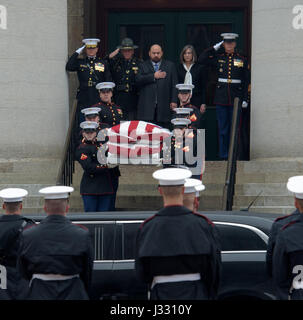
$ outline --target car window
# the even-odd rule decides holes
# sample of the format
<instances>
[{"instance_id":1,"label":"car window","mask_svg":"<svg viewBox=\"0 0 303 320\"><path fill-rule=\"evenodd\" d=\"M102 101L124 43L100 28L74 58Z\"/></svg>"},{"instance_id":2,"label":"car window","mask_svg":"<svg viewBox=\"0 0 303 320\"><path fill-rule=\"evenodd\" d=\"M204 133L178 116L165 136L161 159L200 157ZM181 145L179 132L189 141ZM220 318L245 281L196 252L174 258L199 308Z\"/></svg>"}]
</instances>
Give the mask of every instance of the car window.
<instances>
[{"instance_id":1,"label":"car window","mask_svg":"<svg viewBox=\"0 0 303 320\"><path fill-rule=\"evenodd\" d=\"M223 224L215 224L220 234L222 251L236 251L259 250L266 250L267 246L263 239L261 239L259 235L254 231L240 226L227 225Z\"/></svg>"}]
</instances>

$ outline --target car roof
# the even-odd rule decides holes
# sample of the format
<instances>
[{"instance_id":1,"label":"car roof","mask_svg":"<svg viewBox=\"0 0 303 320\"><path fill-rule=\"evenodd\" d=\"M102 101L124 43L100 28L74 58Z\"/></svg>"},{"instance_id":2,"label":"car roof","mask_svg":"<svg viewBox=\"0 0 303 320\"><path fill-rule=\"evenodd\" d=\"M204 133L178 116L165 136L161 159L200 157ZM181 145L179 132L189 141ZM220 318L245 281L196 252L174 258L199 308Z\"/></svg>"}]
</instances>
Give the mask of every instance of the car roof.
<instances>
[{"instance_id":1,"label":"car roof","mask_svg":"<svg viewBox=\"0 0 303 320\"><path fill-rule=\"evenodd\" d=\"M260 213L251 212L243 211L200 211L200 213L206 216L214 222L225 222L239 224L246 224L258 228L267 234L268 234L272 224L274 220L277 216L276 214ZM101 212L79 213L71 213L66 216L72 221L77 221L81 222L90 221L121 221L144 220L153 215L157 213L157 211L117 211L113 212ZM46 215L28 214L26 216L31 218L37 221L41 221Z\"/></svg>"}]
</instances>

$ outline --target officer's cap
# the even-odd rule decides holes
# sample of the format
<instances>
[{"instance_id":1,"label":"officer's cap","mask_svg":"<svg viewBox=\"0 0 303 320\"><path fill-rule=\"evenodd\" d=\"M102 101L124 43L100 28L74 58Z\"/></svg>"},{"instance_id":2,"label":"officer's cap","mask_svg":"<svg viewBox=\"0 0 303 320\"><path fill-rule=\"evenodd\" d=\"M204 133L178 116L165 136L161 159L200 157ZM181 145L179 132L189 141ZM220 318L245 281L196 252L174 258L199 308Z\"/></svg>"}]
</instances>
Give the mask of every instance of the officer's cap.
<instances>
[{"instance_id":1,"label":"officer's cap","mask_svg":"<svg viewBox=\"0 0 303 320\"><path fill-rule=\"evenodd\" d=\"M179 108L175 108L174 111L177 115L190 115L190 113L194 110L191 108L185 108L181 107Z\"/></svg>"},{"instance_id":2,"label":"officer's cap","mask_svg":"<svg viewBox=\"0 0 303 320\"><path fill-rule=\"evenodd\" d=\"M121 43L121 45L116 48L118 48L122 50L129 49L136 49L139 47L136 45L134 45L133 40L129 38L124 38Z\"/></svg>"},{"instance_id":3,"label":"officer's cap","mask_svg":"<svg viewBox=\"0 0 303 320\"><path fill-rule=\"evenodd\" d=\"M174 118L176 119L172 119L171 122L174 126L183 127L184 127L188 126L191 122L191 120L186 118Z\"/></svg>"},{"instance_id":4,"label":"officer's cap","mask_svg":"<svg viewBox=\"0 0 303 320\"><path fill-rule=\"evenodd\" d=\"M0 191L0 197L4 199L2 200L5 202L19 202L23 201L23 198L28 195L28 193L25 189L17 188L7 188Z\"/></svg>"},{"instance_id":5,"label":"officer's cap","mask_svg":"<svg viewBox=\"0 0 303 320\"><path fill-rule=\"evenodd\" d=\"M89 39L84 39L81 41L85 44L86 48L95 48L97 47L99 42L100 42L100 39L94 38L87 38Z\"/></svg>"},{"instance_id":6,"label":"officer's cap","mask_svg":"<svg viewBox=\"0 0 303 320\"><path fill-rule=\"evenodd\" d=\"M43 195L46 201L47 200L62 199L66 199L69 197L69 193L73 192L74 190L74 188L73 187L65 186L50 186L52 187L47 187L39 190L39 193Z\"/></svg>"},{"instance_id":7,"label":"officer's cap","mask_svg":"<svg viewBox=\"0 0 303 320\"><path fill-rule=\"evenodd\" d=\"M97 122L91 121L83 121L85 122L81 122L80 126L83 130L90 129L96 130L98 128L99 124Z\"/></svg>"},{"instance_id":8,"label":"officer's cap","mask_svg":"<svg viewBox=\"0 0 303 320\"><path fill-rule=\"evenodd\" d=\"M191 84L177 84L176 87L177 88L179 92L192 92L192 88L193 90L195 86Z\"/></svg>"},{"instance_id":9,"label":"officer's cap","mask_svg":"<svg viewBox=\"0 0 303 320\"><path fill-rule=\"evenodd\" d=\"M199 197L200 196L200 192L204 190L205 190L205 186L201 183L201 185L195 186L196 192L196 197Z\"/></svg>"},{"instance_id":10,"label":"officer's cap","mask_svg":"<svg viewBox=\"0 0 303 320\"><path fill-rule=\"evenodd\" d=\"M184 180L186 181L184 185L185 189L184 193L188 193L186 194L192 193L196 193L198 191L203 191L205 188L205 186L203 185L201 180L195 179L190 179L192 178Z\"/></svg>"},{"instance_id":11,"label":"officer's cap","mask_svg":"<svg viewBox=\"0 0 303 320\"><path fill-rule=\"evenodd\" d=\"M86 116L99 115L99 113L101 110L101 108L97 107L93 107L89 108L86 108L80 111Z\"/></svg>"},{"instance_id":12,"label":"officer's cap","mask_svg":"<svg viewBox=\"0 0 303 320\"><path fill-rule=\"evenodd\" d=\"M108 89L112 90L115 86L115 83L111 82L100 82L102 83L98 83L96 86L96 89L99 90Z\"/></svg>"},{"instance_id":13,"label":"officer's cap","mask_svg":"<svg viewBox=\"0 0 303 320\"><path fill-rule=\"evenodd\" d=\"M165 168L167 169L162 169L158 170L153 173L153 178L159 181L159 185L162 186L177 186L184 185L185 181L185 179L190 178L192 174L190 170L186 169L178 168Z\"/></svg>"},{"instance_id":14,"label":"officer's cap","mask_svg":"<svg viewBox=\"0 0 303 320\"><path fill-rule=\"evenodd\" d=\"M293 192L295 197L298 199L303 199L303 176L296 176L289 178L287 185L287 189L291 192Z\"/></svg>"},{"instance_id":15,"label":"officer's cap","mask_svg":"<svg viewBox=\"0 0 303 320\"><path fill-rule=\"evenodd\" d=\"M234 33L222 33L221 35L223 38L224 42L233 42L237 40L235 39L239 37L239 35L235 33Z\"/></svg>"}]
</instances>

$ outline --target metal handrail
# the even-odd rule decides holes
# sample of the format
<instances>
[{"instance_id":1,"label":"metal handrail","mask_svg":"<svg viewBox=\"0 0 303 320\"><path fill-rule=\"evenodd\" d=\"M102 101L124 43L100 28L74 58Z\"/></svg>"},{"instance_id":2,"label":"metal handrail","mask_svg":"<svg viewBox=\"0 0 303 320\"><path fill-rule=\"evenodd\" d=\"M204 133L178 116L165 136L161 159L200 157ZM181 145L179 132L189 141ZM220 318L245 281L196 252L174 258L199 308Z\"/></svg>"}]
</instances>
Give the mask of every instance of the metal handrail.
<instances>
[{"instance_id":1,"label":"metal handrail","mask_svg":"<svg viewBox=\"0 0 303 320\"><path fill-rule=\"evenodd\" d=\"M57 185L66 185L70 186L72 183L72 179L75 167L74 164L73 148L74 144L74 137L73 137L75 121L76 119L77 101L75 100L72 107L69 123L69 125L66 137L62 156L56 182Z\"/></svg>"},{"instance_id":2,"label":"metal handrail","mask_svg":"<svg viewBox=\"0 0 303 320\"><path fill-rule=\"evenodd\" d=\"M239 107L240 99L236 97L234 101L234 106L232 123L230 141L228 158L225 183L223 190L222 210L230 211L232 210L235 182L236 168L238 152L238 136L239 130L240 114L241 108Z\"/></svg>"}]
</instances>

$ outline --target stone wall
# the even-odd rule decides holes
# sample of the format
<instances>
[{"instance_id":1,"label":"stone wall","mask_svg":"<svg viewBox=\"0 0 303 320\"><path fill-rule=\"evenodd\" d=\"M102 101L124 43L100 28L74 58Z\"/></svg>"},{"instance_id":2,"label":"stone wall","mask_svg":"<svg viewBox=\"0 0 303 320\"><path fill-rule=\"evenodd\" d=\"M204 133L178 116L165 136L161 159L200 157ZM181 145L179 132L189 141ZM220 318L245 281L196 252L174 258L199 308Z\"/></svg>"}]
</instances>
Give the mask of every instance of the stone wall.
<instances>
[{"instance_id":1,"label":"stone wall","mask_svg":"<svg viewBox=\"0 0 303 320\"><path fill-rule=\"evenodd\" d=\"M302 80L303 68L303 32L302 25L303 19L300 19L300 13L293 14L293 8L298 4L298 0L253 0L252 25L252 95L251 118L251 158L278 157L303 157L302 141L303 133L302 121L303 117L303 84ZM293 23L295 23L301 29L295 29Z\"/></svg>"},{"instance_id":2,"label":"stone wall","mask_svg":"<svg viewBox=\"0 0 303 320\"><path fill-rule=\"evenodd\" d=\"M56 158L61 156L68 123L68 83L66 74L64 70L67 56L67 2L60 0L33 0L29 1L19 0L0 0L0 5L7 9L7 29L0 28L1 41L0 46L0 94L1 98L0 109L0 158L5 159L38 158Z\"/></svg>"}]
</instances>

